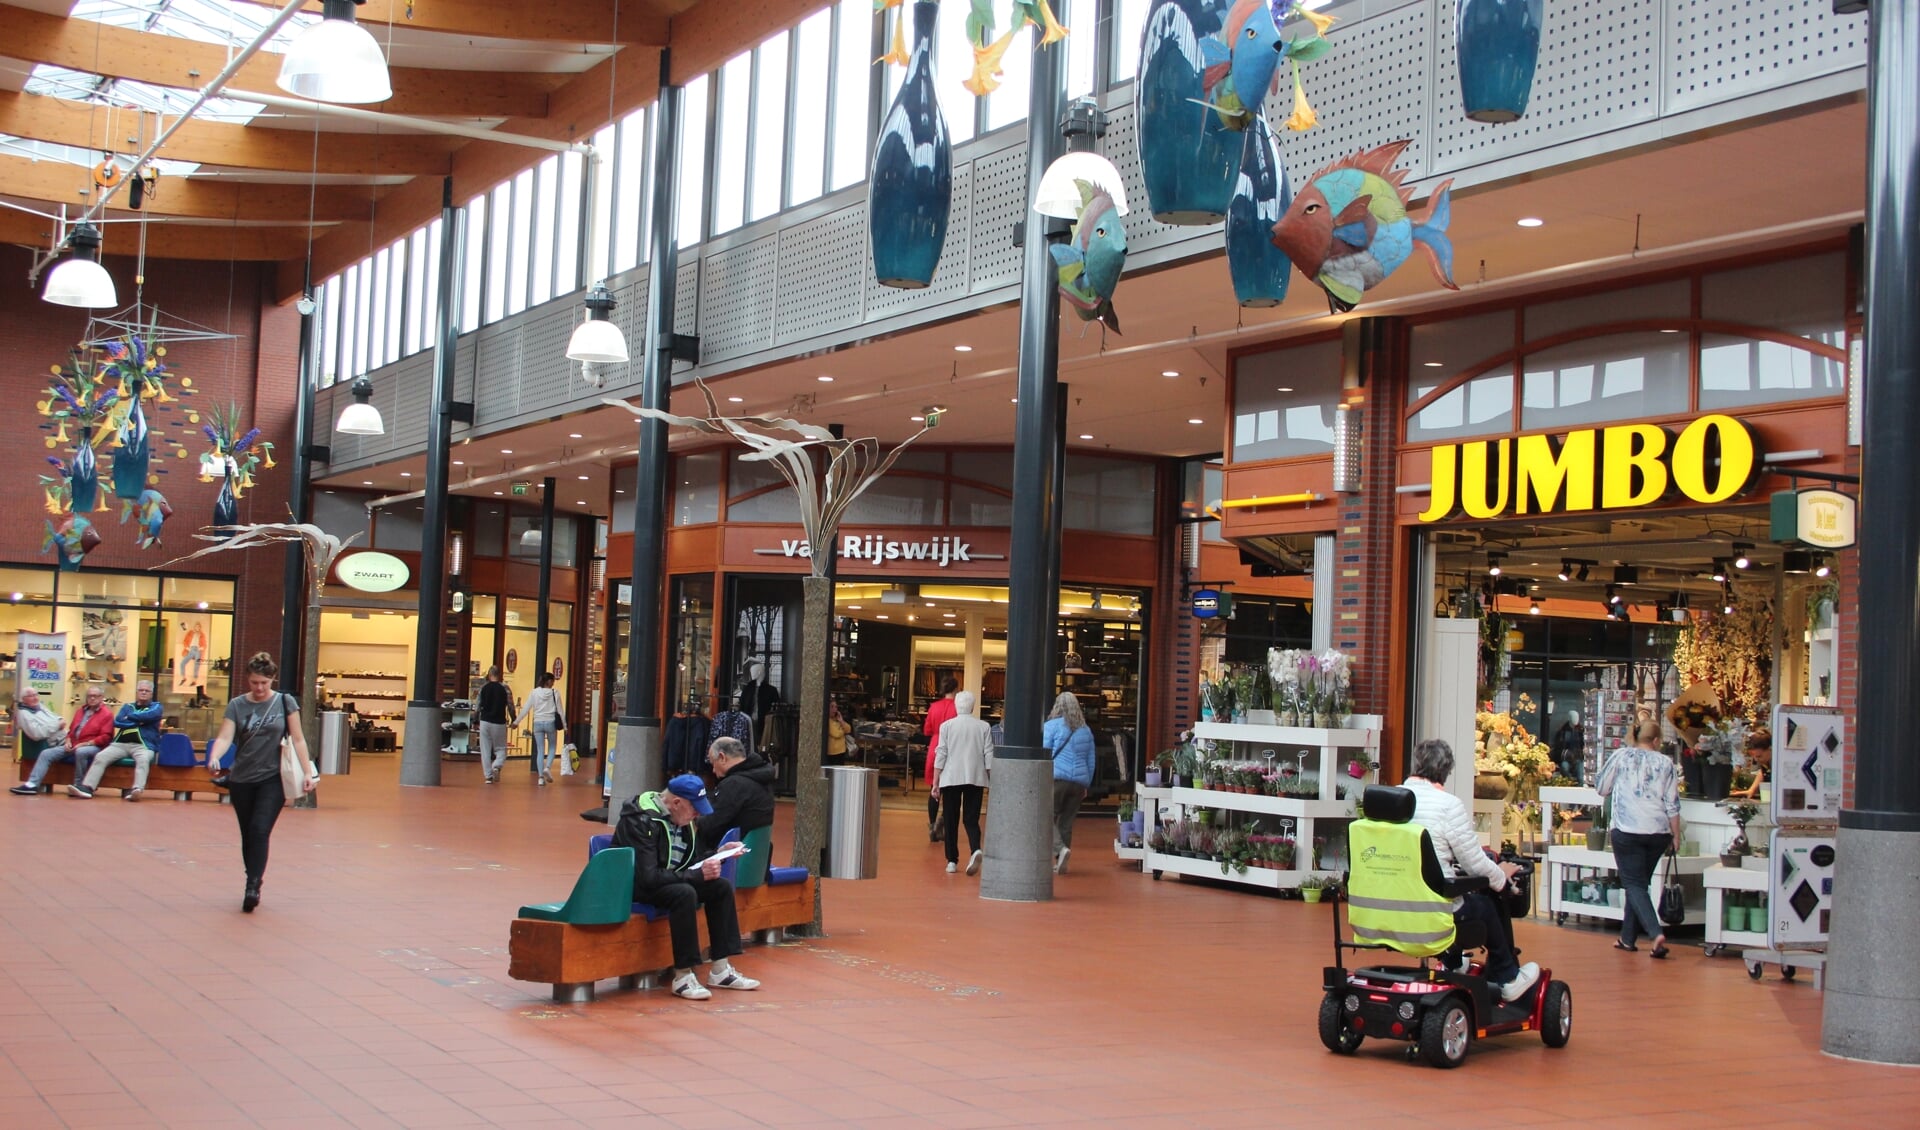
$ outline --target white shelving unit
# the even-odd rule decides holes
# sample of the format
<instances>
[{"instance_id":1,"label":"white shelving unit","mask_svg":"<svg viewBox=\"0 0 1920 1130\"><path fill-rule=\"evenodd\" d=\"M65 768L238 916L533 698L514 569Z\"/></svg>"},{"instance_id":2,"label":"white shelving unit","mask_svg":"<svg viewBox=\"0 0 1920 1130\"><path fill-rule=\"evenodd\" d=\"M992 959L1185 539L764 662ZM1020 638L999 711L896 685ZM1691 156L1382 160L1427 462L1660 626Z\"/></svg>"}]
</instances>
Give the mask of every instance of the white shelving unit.
<instances>
[{"instance_id":1,"label":"white shelving unit","mask_svg":"<svg viewBox=\"0 0 1920 1130\"><path fill-rule=\"evenodd\" d=\"M1765 867L1746 866L1731 868L1716 863L1703 873L1706 895L1705 916L1705 954L1712 956L1729 947L1737 949L1764 949L1769 945L1767 931L1733 931L1725 928L1724 897L1727 892L1766 892L1769 885L1769 874Z\"/></svg>"},{"instance_id":2,"label":"white shelving unit","mask_svg":"<svg viewBox=\"0 0 1920 1130\"><path fill-rule=\"evenodd\" d=\"M1733 824L1725 811L1708 802L1682 800L1682 841L1699 844L1699 854L1663 857L1656 868L1648 890L1656 905L1670 872L1677 873L1689 892L1687 910L1689 922L1711 921L1708 916L1717 914L1718 899L1709 893L1696 898L1695 886L1704 887L1703 876L1717 865L1717 853L1733 836ZM1563 885L1579 871L1615 871L1612 852L1591 850L1583 846L1551 845L1547 855L1548 868L1546 912L1559 924L1570 915L1618 921L1624 918L1624 908L1566 898ZM1603 799L1595 789L1583 787L1544 787L1539 791L1542 804L1599 806Z\"/></svg>"},{"instance_id":3,"label":"white shelving unit","mask_svg":"<svg viewBox=\"0 0 1920 1130\"><path fill-rule=\"evenodd\" d=\"M1343 751L1364 752L1369 761L1377 760L1379 719L1362 716L1359 728L1335 729L1203 722L1195 726L1195 737L1215 743L1215 761L1263 762L1266 750L1275 752L1277 765L1302 760L1304 772L1315 772L1319 798L1279 797L1204 788L1135 786L1136 798L1149 832L1160 823L1163 808L1202 808L1292 819L1297 863L1308 864L1288 870L1249 867L1245 873L1222 872L1218 861L1115 846L1118 859L1140 859L1143 871L1157 878L1166 873L1225 881L1266 889L1290 889L1320 870L1312 867L1316 821L1346 821L1355 815L1358 792L1375 777L1352 778L1343 771ZM1350 794L1342 799L1337 793L1343 783Z\"/></svg>"}]
</instances>

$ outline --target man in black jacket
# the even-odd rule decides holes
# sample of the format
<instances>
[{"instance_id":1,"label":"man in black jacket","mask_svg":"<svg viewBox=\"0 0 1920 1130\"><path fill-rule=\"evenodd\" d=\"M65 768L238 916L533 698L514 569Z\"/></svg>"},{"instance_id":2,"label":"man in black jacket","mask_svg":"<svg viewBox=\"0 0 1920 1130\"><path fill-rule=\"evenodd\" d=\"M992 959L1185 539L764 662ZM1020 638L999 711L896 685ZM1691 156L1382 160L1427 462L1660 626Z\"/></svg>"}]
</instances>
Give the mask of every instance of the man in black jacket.
<instances>
[{"instance_id":1,"label":"man in black jacket","mask_svg":"<svg viewBox=\"0 0 1920 1130\"><path fill-rule=\"evenodd\" d=\"M756 990L760 983L732 969L729 958L741 954L741 938L732 885L720 875L720 861L709 857L699 861L692 821L713 811L701 779L690 775L672 777L664 791L646 793L625 805L613 837L613 845L635 848L634 900L652 905L668 915L674 955L673 993L691 1000L707 1000L712 993L700 983L693 969L702 961L695 909L705 907L712 959L708 982L713 988Z\"/></svg>"},{"instance_id":2,"label":"man in black jacket","mask_svg":"<svg viewBox=\"0 0 1920 1130\"><path fill-rule=\"evenodd\" d=\"M720 838L730 829L737 827L743 837L755 829L772 826L774 812L773 784L775 779L775 769L760 754L748 752L741 743L723 736L712 743L706 758L717 778L711 800L712 811L696 818L698 841L706 853L718 848Z\"/></svg>"}]
</instances>

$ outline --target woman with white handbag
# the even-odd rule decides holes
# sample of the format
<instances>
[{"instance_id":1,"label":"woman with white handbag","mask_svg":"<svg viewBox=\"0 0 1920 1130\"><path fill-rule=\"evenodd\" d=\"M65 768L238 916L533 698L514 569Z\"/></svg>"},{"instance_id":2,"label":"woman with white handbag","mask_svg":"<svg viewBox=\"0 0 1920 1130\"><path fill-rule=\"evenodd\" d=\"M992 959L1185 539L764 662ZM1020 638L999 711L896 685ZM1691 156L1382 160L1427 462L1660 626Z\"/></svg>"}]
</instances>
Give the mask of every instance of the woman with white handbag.
<instances>
[{"instance_id":1,"label":"woman with white handbag","mask_svg":"<svg viewBox=\"0 0 1920 1130\"><path fill-rule=\"evenodd\" d=\"M256 653L246 665L246 693L229 702L218 734L208 747L208 765L216 783L227 787L239 825L246 884L241 910L249 914L258 906L272 830L286 801L316 789L319 775L309 755L300 722L298 702L292 696L273 690L278 666L266 652ZM220 762L230 748L234 753L232 766L223 768Z\"/></svg>"}]
</instances>

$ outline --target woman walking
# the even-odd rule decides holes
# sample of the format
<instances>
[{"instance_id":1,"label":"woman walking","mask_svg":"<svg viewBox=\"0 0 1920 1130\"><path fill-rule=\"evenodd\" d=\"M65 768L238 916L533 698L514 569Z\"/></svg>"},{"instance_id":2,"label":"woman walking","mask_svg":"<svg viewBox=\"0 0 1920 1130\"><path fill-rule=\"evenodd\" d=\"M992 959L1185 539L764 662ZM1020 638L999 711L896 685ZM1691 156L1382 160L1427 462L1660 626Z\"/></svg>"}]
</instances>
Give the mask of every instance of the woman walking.
<instances>
[{"instance_id":1,"label":"woman walking","mask_svg":"<svg viewBox=\"0 0 1920 1130\"><path fill-rule=\"evenodd\" d=\"M1059 695L1043 728L1043 743L1051 753L1053 762L1054 869L1057 874L1066 872L1076 816L1093 782L1095 771L1095 743L1091 729L1087 725L1077 699L1070 691Z\"/></svg>"},{"instance_id":2,"label":"woman walking","mask_svg":"<svg viewBox=\"0 0 1920 1130\"><path fill-rule=\"evenodd\" d=\"M1661 734L1659 722L1643 717L1634 730L1634 744L1615 751L1600 772L1595 788L1604 797L1612 797L1613 813L1610 840L1626 905L1616 949L1636 953L1639 932L1654 939L1650 957L1663 960L1668 954L1665 936L1652 902L1650 888L1655 867L1679 836L1679 791L1674 761L1657 749Z\"/></svg>"},{"instance_id":3,"label":"woman walking","mask_svg":"<svg viewBox=\"0 0 1920 1130\"><path fill-rule=\"evenodd\" d=\"M551 762L558 749L557 743L561 728L562 714L557 692L553 689L554 679L553 674L544 672L539 675L536 687L529 695L512 725L516 727L530 720L538 772L538 784L544 786L552 783Z\"/></svg>"},{"instance_id":4,"label":"woman walking","mask_svg":"<svg viewBox=\"0 0 1920 1130\"><path fill-rule=\"evenodd\" d=\"M975 694L960 690L951 701L956 714L941 726L937 739L936 771L944 817L944 840L948 874L958 871L958 829L964 824L971 854L965 869L967 875L977 874L983 858L979 818L991 767L993 745L990 725L974 716Z\"/></svg>"},{"instance_id":5,"label":"woman walking","mask_svg":"<svg viewBox=\"0 0 1920 1130\"><path fill-rule=\"evenodd\" d=\"M299 717L299 705L292 696L273 690L278 666L266 652L256 653L246 664L246 692L228 703L219 732L208 749L208 766L220 780L219 763L229 748L235 755L225 781L239 825L246 883L241 910L251 914L259 903L271 832L287 799L281 776L281 742L289 738L300 763L306 766L306 788L310 792L317 786L318 772L309 755Z\"/></svg>"},{"instance_id":6,"label":"woman walking","mask_svg":"<svg viewBox=\"0 0 1920 1130\"><path fill-rule=\"evenodd\" d=\"M936 767L940 728L955 715L954 696L959 690L959 681L951 675L942 676L938 686L941 697L929 705L923 725L923 734L931 739L926 755L926 782L929 790L928 811L930 841L941 840L940 806L942 802Z\"/></svg>"}]
</instances>

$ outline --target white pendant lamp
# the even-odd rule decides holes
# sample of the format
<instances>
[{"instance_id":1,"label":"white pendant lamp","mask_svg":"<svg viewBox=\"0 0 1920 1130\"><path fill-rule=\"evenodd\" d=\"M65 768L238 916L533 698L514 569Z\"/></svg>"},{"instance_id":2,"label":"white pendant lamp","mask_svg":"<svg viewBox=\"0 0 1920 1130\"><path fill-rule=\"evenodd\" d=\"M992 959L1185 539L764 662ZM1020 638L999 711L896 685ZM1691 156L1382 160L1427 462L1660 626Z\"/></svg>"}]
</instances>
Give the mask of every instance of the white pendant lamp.
<instances>
[{"instance_id":1,"label":"white pendant lamp","mask_svg":"<svg viewBox=\"0 0 1920 1130\"><path fill-rule=\"evenodd\" d=\"M276 85L290 93L315 100L341 104L383 103L393 96L386 60L372 35L356 23L355 8L365 0L324 0L322 20L299 33L284 56Z\"/></svg>"},{"instance_id":2,"label":"white pendant lamp","mask_svg":"<svg viewBox=\"0 0 1920 1130\"><path fill-rule=\"evenodd\" d=\"M583 302L587 310L587 319L578 325L571 336L566 355L571 360L604 364L616 364L629 362L629 353L622 331L610 321L610 313L618 306L603 280L590 288Z\"/></svg>"},{"instance_id":3,"label":"white pendant lamp","mask_svg":"<svg viewBox=\"0 0 1920 1130\"><path fill-rule=\"evenodd\" d=\"M117 293L112 278L98 261L99 233L91 224L83 222L74 227L68 237L67 243L71 250L71 256L57 264L49 273L43 298L47 302L71 307L94 308L117 306Z\"/></svg>"},{"instance_id":4,"label":"white pendant lamp","mask_svg":"<svg viewBox=\"0 0 1920 1130\"><path fill-rule=\"evenodd\" d=\"M1094 185L1097 191L1105 192L1113 201L1115 210L1124 217L1129 211L1122 175L1111 162L1097 153L1080 151L1065 153L1049 165L1036 192L1033 209L1042 215L1066 219L1077 219L1084 205L1077 182L1084 181Z\"/></svg>"},{"instance_id":5,"label":"white pendant lamp","mask_svg":"<svg viewBox=\"0 0 1920 1130\"><path fill-rule=\"evenodd\" d=\"M339 434L362 436L379 436L385 434L384 421L379 411L370 402L374 387L364 374L353 382L350 391L355 401L342 411L334 430Z\"/></svg>"}]
</instances>

